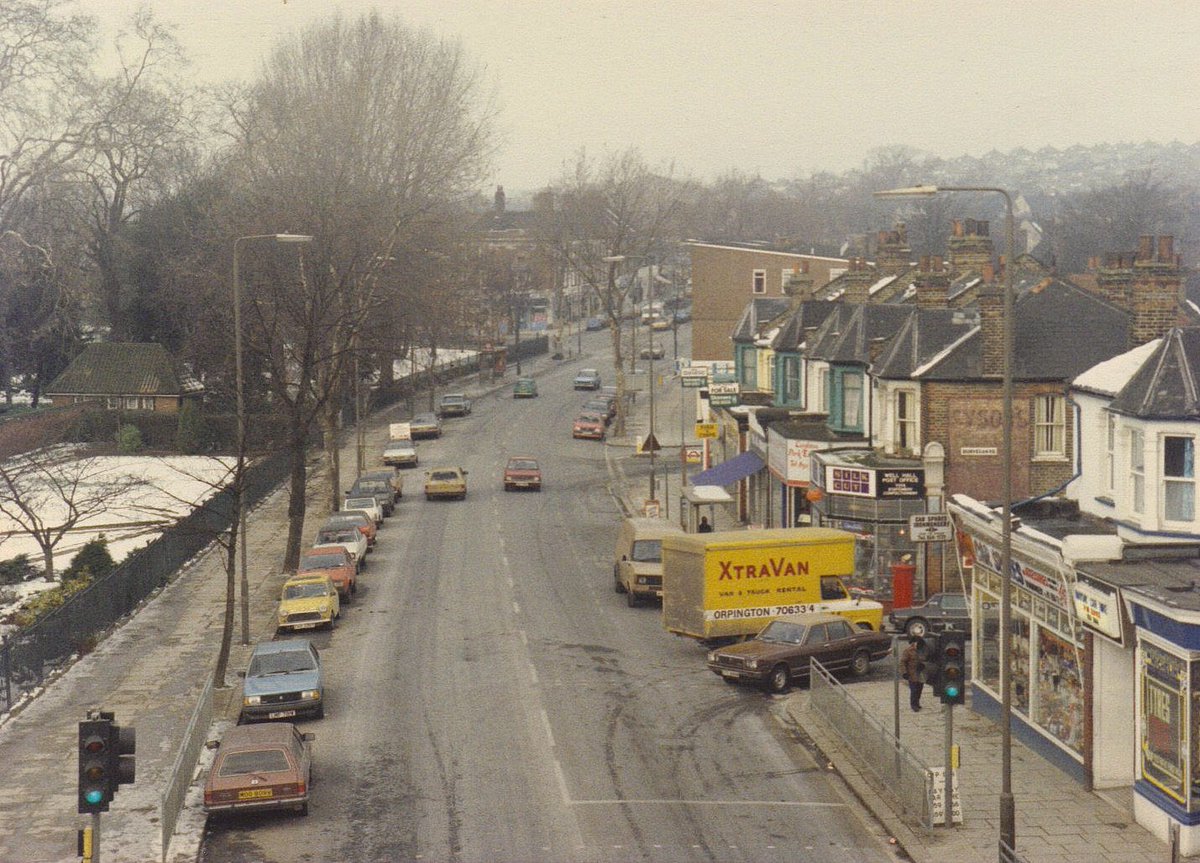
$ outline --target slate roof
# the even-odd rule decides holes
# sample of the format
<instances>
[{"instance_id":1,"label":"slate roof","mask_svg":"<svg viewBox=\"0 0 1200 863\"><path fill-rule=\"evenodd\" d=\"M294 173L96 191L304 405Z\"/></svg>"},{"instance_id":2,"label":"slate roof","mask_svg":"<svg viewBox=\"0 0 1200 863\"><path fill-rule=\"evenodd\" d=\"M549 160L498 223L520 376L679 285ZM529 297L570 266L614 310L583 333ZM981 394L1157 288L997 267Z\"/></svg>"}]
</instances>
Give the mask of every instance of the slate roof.
<instances>
[{"instance_id":1,"label":"slate roof","mask_svg":"<svg viewBox=\"0 0 1200 863\"><path fill-rule=\"evenodd\" d=\"M753 299L746 306L738 323L733 332L732 338L734 342L753 342L760 336L762 327L779 318L791 308L791 301L786 298L771 298L759 297Z\"/></svg>"},{"instance_id":2,"label":"slate roof","mask_svg":"<svg viewBox=\"0 0 1200 863\"><path fill-rule=\"evenodd\" d=\"M847 307L851 312L840 333L834 338L824 340L824 354L818 358L831 362L865 364L869 362L871 345L876 339L893 337L915 310L910 307L888 304L855 304Z\"/></svg>"},{"instance_id":3,"label":"slate roof","mask_svg":"<svg viewBox=\"0 0 1200 863\"><path fill-rule=\"evenodd\" d=\"M171 357L163 345L155 343L105 343L90 343L46 389L47 394L125 395L178 395L203 391L203 386L188 375L178 373Z\"/></svg>"},{"instance_id":4,"label":"slate roof","mask_svg":"<svg viewBox=\"0 0 1200 863\"><path fill-rule=\"evenodd\" d=\"M885 346L871 366L872 375L886 379L907 379L918 369L925 365L965 336L978 324L977 317L971 313L948 309L913 309L896 334Z\"/></svg>"},{"instance_id":5,"label":"slate roof","mask_svg":"<svg viewBox=\"0 0 1200 863\"><path fill-rule=\"evenodd\" d=\"M1043 278L1027 287L1015 288L1013 379L1031 381L1071 380L1084 371L1124 350L1128 342L1132 318L1130 314L1105 300L1063 279ZM983 377L982 332L977 330L920 374L920 379L950 381L977 380Z\"/></svg>"},{"instance_id":6,"label":"slate roof","mask_svg":"<svg viewBox=\"0 0 1200 863\"><path fill-rule=\"evenodd\" d=\"M1200 419L1200 328L1173 328L1163 338L1160 344L1116 395L1110 405L1111 410L1145 419Z\"/></svg>"},{"instance_id":7,"label":"slate roof","mask_svg":"<svg viewBox=\"0 0 1200 863\"><path fill-rule=\"evenodd\" d=\"M781 327L770 347L777 352L796 352L803 346L807 337L806 329L819 327L837 304L823 300L807 300L801 302L795 311Z\"/></svg>"}]
</instances>

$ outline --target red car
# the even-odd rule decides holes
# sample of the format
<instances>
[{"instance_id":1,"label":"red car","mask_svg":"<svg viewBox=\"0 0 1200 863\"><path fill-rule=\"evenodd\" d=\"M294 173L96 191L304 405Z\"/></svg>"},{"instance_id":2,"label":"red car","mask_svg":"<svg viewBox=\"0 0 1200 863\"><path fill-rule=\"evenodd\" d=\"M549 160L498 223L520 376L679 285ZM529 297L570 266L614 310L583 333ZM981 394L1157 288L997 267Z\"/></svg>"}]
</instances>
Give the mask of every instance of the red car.
<instances>
[{"instance_id":1,"label":"red car","mask_svg":"<svg viewBox=\"0 0 1200 863\"><path fill-rule=\"evenodd\" d=\"M593 413L583 413L576 417L573 424L573 438L580 439L580 438L604 440L605 436L605 421L603 416Z\"/></svg>"},{"instance_id":2,"label":"red car","mask_svg":"<svg viewBox=\"0 0 1200 863\"><path fill-rule=\"evenodd\" d=\"M307 816L311 778L311 733L302 733L290 722L235 726L229 729L217 745L218 753L206 779L204 791L204 811L210 816L244 811L291 810Z\"/></svg>"},{"instance_id":3,"label":"red car","mask_svg":"<svg viewBox=\"0 0 1200 863\"><path fill-rule=\"evenodd\" d=\"M541 491L542 476L539 464L536 459L526 456L516 456L509 459L504 470L503 480L505 492L516 489L530 489L536 491Z\"/></svg>"},{"instance_id":4,"label":"red car","mask_svg":"<svg viewBox=\"0 0 1200 863\"><path fill-rule=\"evenodd\" d=\"M330 577L343 599L348 602L357 589L356 575L357 571L356 563L347 550L338 546L323 546L316 548L310 548L302 554L299 564L299 574L324 573Z\"/></svg>"}]
</instances>

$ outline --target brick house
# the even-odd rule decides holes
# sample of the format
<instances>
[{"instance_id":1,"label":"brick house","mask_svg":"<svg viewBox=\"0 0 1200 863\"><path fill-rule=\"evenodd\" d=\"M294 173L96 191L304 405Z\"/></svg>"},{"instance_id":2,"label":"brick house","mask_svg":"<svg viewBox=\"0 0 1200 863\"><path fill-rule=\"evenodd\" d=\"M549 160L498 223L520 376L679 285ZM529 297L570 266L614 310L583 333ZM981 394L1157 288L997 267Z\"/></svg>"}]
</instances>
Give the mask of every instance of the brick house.
<instances>
[{"instance_id":1,"label":"brick house","mask_svg":"<svg viewBox=\"0 0 1200 863\"><path fill-rule=\"evenodd\" d=\"M204 391L203 386L174 361L164 346L154 343L93 343L88 345L46 389L46 396L54 407L85 402L99 402L109 409L163 413L176 413L186 400L200 400Z\"/></svg>"}]
</instances>

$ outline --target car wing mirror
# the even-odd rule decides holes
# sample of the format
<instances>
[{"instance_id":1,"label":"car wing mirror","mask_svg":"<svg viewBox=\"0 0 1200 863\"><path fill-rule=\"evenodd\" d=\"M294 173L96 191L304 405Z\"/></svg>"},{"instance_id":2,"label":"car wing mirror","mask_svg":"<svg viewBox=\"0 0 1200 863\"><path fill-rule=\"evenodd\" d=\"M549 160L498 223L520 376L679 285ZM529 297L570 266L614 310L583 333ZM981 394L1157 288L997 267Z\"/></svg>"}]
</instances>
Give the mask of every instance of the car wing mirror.
<instances>
[{"instance_id":1,"label":"car wing mirror","mask_svg":"<svg viewBox=\"0 0 1200 863\"><path fill-rule=\"evenodd\" d=\"M220 741L213 739L214 740L209 740L204 744L206 749L210 750L214 750L218 749L220 745Z\"/></svg>"},{"instance_id":2,"label":"car wing mirror","mask_svg":"<svg viewBox=\"0 0 1200 863\"><path fill-rule=\"evenodd\" d=\"M243 678L243 680L246 676L246 672L244 671L239 671L236 673L238 678Z\"/></svg>"},{"instance_id":3,"label":"car wing mirror","mask_svg":"<svg viewBox=\"0 0 1200 863\"><path fill-rule=\"evenodd\" d=\"M301 736L304 741L310 742L316 739L315 733L309 732L304 732Z\"/></svg>"}]
</instances>

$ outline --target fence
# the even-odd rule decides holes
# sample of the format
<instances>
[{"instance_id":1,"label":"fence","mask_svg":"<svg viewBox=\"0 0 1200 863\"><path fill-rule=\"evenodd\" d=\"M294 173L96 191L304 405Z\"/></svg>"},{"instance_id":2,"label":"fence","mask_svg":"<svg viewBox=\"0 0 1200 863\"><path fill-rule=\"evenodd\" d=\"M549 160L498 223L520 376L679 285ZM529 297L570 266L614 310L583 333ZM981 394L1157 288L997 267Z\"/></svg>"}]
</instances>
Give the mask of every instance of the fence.
<instances>
[{"instance_id":1,"label":"fence","mask_svg":"<svg viewBox=\"0 0 1200 863\"><path fill-rule=\"evenodd\" d=\"M201 747L206 739L212 721L213 705L213 684L210 678L199 698L178 753L167 779L168 785L161 798L160 813L162 844L162 858L165 863L171 839L197 763Z\"/></svg>"},{"instance_id":2,"label":"fence","mask_svg":"<svg viewBox=\"0 0 1200 863\"><path fill-rule=\"evenodd\" d=\"M998 858L1001 863L1027 863L1027 859L1021 856L1001 839L998 843Z\"/></svg>"},{"instance_id":3,"label":"fence","mask_svg":"<svg viewBox=\"0 0 1200 863\"><path fill-rule=\"evenodd\" d=\"M856 753L868 774L874 777L880 791L895 799L906 817L925 827L932 827L932 796L927 778L928 768L880 722L868 713L846 688L829 673L817 660L812 659L810 675L810 705L822 718L830 730L839 736L849 749Z\"/></svg>"},{"instance_id":4,"label":"fence","mask_svg":"<svg viewBox=\"0 0 1200 863\"><path fill-rule=\"evenodd\" d=\"M136 551L104 577L98 579L37 622L4 639L0 649L0 713L8 710L24 693L42 684L48 670L76 653L87 652L104 632L130 613L153 592L169 583L185 564L229 528L234 507L233 491L227 488L213 495L207 503L170 527L144 548ZM246 472L246 499L248 508L256 504L288 476L288 452L280 452L250 466Z\"/></svg>"}]
</instances>

